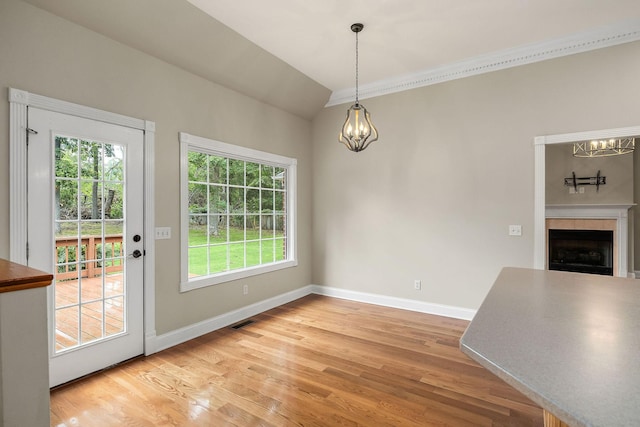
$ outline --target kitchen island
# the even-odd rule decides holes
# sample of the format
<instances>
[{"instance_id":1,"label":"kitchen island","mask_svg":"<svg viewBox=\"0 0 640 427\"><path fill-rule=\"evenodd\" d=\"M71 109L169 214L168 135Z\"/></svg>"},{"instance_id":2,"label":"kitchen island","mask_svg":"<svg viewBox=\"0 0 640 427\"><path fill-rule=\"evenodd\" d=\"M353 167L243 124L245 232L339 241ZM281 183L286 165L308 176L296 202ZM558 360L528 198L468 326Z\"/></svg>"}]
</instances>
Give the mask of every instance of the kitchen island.
<instances>
[{"instance_id":1,"label":"kitchen island","mask_svg":"<svg viewBox=\"0 0 640 427\"><path fill-rule=\"evenodd\" d=\"M545 426L640 426L640 280L575 273L515 268L504 268L460 340L460 350L545 409Z\"/></svg>"},{"instance_id":2,"label":"kitchen island","mask_svg":"<svg viewBox=\"0 0 640 427\"><path fill-rule=\"evenodd\" d=\"M0 258L0 426L11 426L46 427L50 426L49 389L49 372L47 314L47 288L51 283L54 275Z\"/></svg>"}]
</instances>

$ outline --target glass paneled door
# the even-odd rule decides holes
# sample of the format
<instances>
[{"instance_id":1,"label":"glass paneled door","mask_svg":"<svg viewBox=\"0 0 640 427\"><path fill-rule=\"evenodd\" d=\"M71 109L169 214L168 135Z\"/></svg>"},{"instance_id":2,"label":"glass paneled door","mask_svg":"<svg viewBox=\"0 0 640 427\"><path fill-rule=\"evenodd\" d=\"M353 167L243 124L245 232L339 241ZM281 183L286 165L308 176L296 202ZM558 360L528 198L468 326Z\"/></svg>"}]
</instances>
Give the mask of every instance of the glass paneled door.
<instances>
[{"instance_id":1,"label":"glass paneled door","mask_svg":"<svg viewBox=\"0 0 640 427\"><path fill-rule=\"evenodd\" d=\"M31 265L45 267L54 274L54 282L49 294L50 354L50 386L58 385L143 353L143 261L143 191L143 135L141 131L53 112L29 108L29 127L35 131L30 135L28 151L29 189L29 214L28 229Z\"/></svg>"}]
</instances>

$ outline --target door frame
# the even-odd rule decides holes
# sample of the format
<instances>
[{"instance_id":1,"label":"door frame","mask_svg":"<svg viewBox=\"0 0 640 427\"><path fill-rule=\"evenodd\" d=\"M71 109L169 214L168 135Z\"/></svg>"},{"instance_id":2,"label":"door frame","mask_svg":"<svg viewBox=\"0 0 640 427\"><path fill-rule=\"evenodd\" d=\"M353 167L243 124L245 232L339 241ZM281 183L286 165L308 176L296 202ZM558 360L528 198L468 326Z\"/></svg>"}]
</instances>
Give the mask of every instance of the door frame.
<instances>
[{"instance_id":1,"label":"door frame","mask_svg":"<svg viewBox=\"0 0 640 427\"><path fill-rule=\"evenodd\" d=\"M597 139L619 138L640 135L640 126L595 130L562 134L555 134L543 136L536 136L533 142L534 148L534 227L533 268L544 270L546 263L546 191L546 172L545 165L546 145L566 143ZM627 277L628 273L627 260L620 260L619 270L620 274L624 273L623 277Z\"/></svg>"},{"instance_id":2,"label":"door frame","mask_svg":"<svg viewBox=\"0 0 640 427\"><path fill-rule=\"evenodd\" d=\"M145 238L143 264L144 281L143 285L144 333L144 354L148 355L156 352L155 312L155 207L154 176L155 122L130 117L35 94L19 89L9 88L10 117L9 124L9 144L10 182L9 191L10 231L9 236L10 260L27 266L27 244L28 240L27 219L27 157L28 107L32 107L132 128L142 130L144 134L144 145L143 149L144 161L144 210L143 217Z\"/></svg>"}]
</instances>

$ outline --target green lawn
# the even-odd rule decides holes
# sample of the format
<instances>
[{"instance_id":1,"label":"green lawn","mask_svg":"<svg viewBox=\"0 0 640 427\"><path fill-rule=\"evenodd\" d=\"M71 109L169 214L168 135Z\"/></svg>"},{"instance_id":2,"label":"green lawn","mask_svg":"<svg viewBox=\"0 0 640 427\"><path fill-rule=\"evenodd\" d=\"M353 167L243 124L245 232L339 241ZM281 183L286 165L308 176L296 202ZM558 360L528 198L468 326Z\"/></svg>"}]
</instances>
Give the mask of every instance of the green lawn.
<instances>
[{"instance_id":1,"label":"green lawn","mask_svg":"<svg viewBox=\"0 0 640 427\"><path fill-rule=\"evenodd\" d=\"M207 242L206 226L191 225L189 232L189 276L201 276L285 260L284 249L284 235L282 231L273 232L268 230L248 229L246 239L242 228L229 228L229 238L227 243L226 230L220 230L219 236L210 236ZM65 246L58 247L58 262L63 263L76 261L75 243L65 250ZM101 223L93 222L82 222L81 226L83 235L101 235ZM63 223L56 236L77 236L77 223ZM114 223L106 222L105 227L105 235L112 235L122 234L121 223ZM120 255L120 243L114 248L117 253L112 254L110 245L106 245L105 257L109 258ZM97 252L102 251L102 245L98 245Z\"/></svg>"},{"instance_id":2,"label":"green lawn","mask_svg":"<svg viewBox=\"0 0 640 427\"><path fill-rule=\"evenodd\" d=\"M283 247L284 243L283 233L279 231L275 233L263 230L261 234L259 229L249 229L245 238L243 230L236 228L229 228L229 242L226 241L226 234L222 230L219 236L209 236L209 246L198 246L207 244L207 235L205 226L200 227L191 225L189 232L189 276L202 276L226 271L284 260L285 259Z\"/></svg>"},{"instance_id":3,"label":"green lawn","mask_svg":"<svg viewBox=\"0 0 640 427\"><path fill-rule=\"evenodd\" d=\"M99 236L102 232L102 224L100 220L90 220L80 222L81 232L83 236ZM56 234L56 237L60 237L77 236L78 228L78 222L61 222ZM118 235L123 233L123 222L120 220L105 221L105 235Z\"/></svg>"}]
</instances>

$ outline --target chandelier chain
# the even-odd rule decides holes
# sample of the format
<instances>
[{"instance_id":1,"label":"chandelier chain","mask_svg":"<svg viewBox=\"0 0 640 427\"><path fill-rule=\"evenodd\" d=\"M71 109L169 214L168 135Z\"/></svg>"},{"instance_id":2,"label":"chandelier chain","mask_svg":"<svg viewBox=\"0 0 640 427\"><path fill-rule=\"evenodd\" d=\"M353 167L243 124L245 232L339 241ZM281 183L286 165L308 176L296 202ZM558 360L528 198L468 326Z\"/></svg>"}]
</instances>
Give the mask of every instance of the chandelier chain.
<instances>
[{"instance_id":1,"label":"chandelier chain","mask_svg":"<svg viewBox=\"0 0 640 427\"><path fill-rule=\"evenodd\" d=\"M356 92L355 90L356 100L356 105L360 104L359 103L359 95L358 82L359 84L358 78L359 70L358 61L359 63L358 34L360 32L356 32L356 47L355 51L356 61Z\"/></svg>"}]
</instances>

